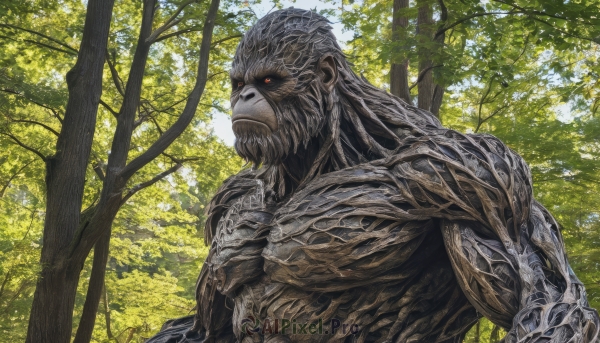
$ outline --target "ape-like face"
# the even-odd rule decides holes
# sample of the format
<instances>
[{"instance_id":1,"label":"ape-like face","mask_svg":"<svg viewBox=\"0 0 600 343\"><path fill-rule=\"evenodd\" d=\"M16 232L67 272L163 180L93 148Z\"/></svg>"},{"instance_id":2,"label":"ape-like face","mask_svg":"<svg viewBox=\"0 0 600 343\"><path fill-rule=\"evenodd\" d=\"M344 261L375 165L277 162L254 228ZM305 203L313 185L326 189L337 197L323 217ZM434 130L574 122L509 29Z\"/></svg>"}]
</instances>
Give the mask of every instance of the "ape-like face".
<instances>
[{"instance_id":1,"label":"ape-like face","mask_svg":"<svg viewBox=\"0 0 600 343\"><path fill-rule=\"evenodd\" d=\"M276 165L282 162L285 157L296 153L301 146L307 147L311 139L317 135L324 125L327 112L324 99L334 89L338 72L333 55L324 53L319 49L309 48L305 45L299 44L302 39L310 41L319 38L319 34L310 33L280 36L275 42L269 39L271 35L262 31L258 35L254 27L244 38L238 48L230 74L232 85L231 103L233 111L232 124L236 138L235 147L239 155L256 165Z\"/></svg>"}]
</instances>

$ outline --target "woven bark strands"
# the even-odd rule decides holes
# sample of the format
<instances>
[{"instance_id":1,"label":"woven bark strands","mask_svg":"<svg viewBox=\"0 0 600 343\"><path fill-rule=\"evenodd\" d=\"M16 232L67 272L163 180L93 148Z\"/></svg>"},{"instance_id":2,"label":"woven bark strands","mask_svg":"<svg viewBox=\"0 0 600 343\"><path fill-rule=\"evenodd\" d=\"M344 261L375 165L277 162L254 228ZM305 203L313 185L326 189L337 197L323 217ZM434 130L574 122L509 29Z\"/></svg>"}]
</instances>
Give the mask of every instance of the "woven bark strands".
<instances>
[{"instance_id":1,"label":"woven bark strands","mask_svg":"<svg viewBox=\"0 0 600 343\"><path fill-rule=\"evenodd\" d=\"M436 118L374 87L351 71L324 18L307 10L287 9L264 16L242 39L232 66L232 75L250 80L251 71L266 65L286 71L286 95L276 101L266 96L275 110L280 128L275 139L248 139L235 143L239 153L255 165L226 181L207 208L205 238L211 249L196 284L197 311L194 318L186 318L166 324L165 330L150 342L459 342L481 314L508 331L503 343L550 342L597 343L600 324L597 312L589 307L584 287L569 267L558 225L545 208L533 199L530 171L523 159L491 135L463 134L443 128ZM248 331L248 320L261 322L283 320L307 323L337 319L360 328L359 332L341 331L317 335ZM318 62L326 54L334 57L338 73L336 87L328 93L319 85ZM261 144L260 149L243 144ZM233 89L232 105L238 95ZM277 140L279 147L269 146Z\"/></svg>"},{"instance_id":2,"label":"woven bark strands","mask_svg":"<svg viewBox=\"0 0 600 343\"><path fill-rule=\"evenodd\" d=\"M235 309L232 313L234 327L250 315L260 318L296 318L298 322L310 322L317 319L346 318L362 327L361 336L345 338L360 341L430 342L457 341L477 316L455 287L458 283L467 298L479 312L509 331L506 342L594 342L598 334L598 315L587 303L583 286L569 268L558 227L546 210L532 199L529 170L520 157L490 135L463 135L450 130L438 130L427 136L415 139L397 155L319 176L280 207L270 225L252 219L257 210L248 210L242 218L232 221L231 214L245 211L227 210L228 218L217 225L207 266L215 275L213 283L199 285L198 290L213 288L232 296ZM236 256L260 265L258 249L248 242L262 241L263 268L236 268L241 264L230 257ZM255 185L231 207L252 203L263 186L254 179ZM229 180L215 199L234 193L229 187L252 181L239 175ZM338 337L292 336L292 341L345 341ZM447 273L450 260L457 277ZM212 215L223 209L222 205L215 205ZM224 229L226 221L238 229Z\"/></svg>"}]
</instances>

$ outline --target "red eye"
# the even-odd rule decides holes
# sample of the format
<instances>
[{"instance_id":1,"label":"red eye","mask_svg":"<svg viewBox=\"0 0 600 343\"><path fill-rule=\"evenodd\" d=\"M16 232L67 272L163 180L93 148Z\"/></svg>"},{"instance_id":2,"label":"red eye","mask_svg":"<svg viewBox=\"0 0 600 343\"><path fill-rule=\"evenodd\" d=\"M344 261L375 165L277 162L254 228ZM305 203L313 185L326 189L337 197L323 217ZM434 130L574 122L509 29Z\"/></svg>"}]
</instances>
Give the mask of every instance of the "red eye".
<instances>
[{"instance_id":1,"label":"red eye","mask_svg":"<svg viewBox=\"0 0 600 343\"><path fill-rule=\"evenodd\" d=\"M266 78L265 78L263 82L266 84L268 84L272 83L273 79L272 81L272 78L268 77Z\"/></svg>"},{"instance_id":2,"label":"red eye","mask_svg":"<svg viewBox=\"0 0 600 343\"><path fill-rule=\"evenodd\" d=\"M244 86L244 82L240 81L237 83L238 88L239 87L243 87Z\"/></svg>"}]
</instances>

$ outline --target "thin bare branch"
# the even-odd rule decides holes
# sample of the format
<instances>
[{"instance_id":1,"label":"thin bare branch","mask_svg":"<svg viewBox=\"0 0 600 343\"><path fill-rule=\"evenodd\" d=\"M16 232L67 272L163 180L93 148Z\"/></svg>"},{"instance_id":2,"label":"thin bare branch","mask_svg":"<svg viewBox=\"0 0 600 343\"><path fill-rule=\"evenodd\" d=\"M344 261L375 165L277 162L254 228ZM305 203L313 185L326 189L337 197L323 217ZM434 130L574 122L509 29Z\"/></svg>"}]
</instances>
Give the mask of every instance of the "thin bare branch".
<instances>
[{"instance_id":1,"label":"thin bare branch","mask_svg":"<svg viewBox=\"0 0 600 343\"><path fill-rule=\"evenodd\" d=\"M75 52L69 51L59 48L55 47L51 45L40 42L33 40L29 39L25 39L22 41L29 43L35 44L52 50L64 53L70 55L75 56L78 54Z\"/></svg>"},{"instance_id":2,"label":"thin bare branch","mask_svg":"<svg viewBox=\"0 0 600 343\"><path fill-rule=\"evenodd\" d=\"M477 126L474 132L477 133L483 124L490 119L499 113L506 108L507 108L511 105L510 104L506 104L494 110L490 115L483 119L479 121Z\"/></svg>"},{"instance_id":3,"label":"thin bare branch","mask_svg":"<svg viewBox=\"0 0 600 343\"><path fill-rule=\"evenodd\" d=\"M15 172L16 173L13 173L6 183L5 183L0 191L0 197L1 199L4 195L6 190L10 185L12 181L13 180L27 167L34 161L29 161ZM0 290L0 296L2 292Z\"/></svg>"},{"instance_id":4,"label":"thin bare branch","mask_svg":"<svg viewBox=\"0 0 600 343\"><path fill-rule=\"evenodd\" d=\"M153 42L154 43L170 38L184 34L184 33L195 32L201 31L203 29L200 27L194 27L190 28L183 29L167 34L166 34L156 38Z\"/></svg>"},{"instance_id":5,"label":"thin bare branch","mask_svg":"<svg viewBox=\"0 0 600 343\"><path fill-rule=\"evenodd\" d=\"M0 132L0 134L4 135L10 138L15 143L25 149L36 154L38 156L45 162L47 161L47 157L39 151L38 150L27 145L23 143L15 136L7 132Z\"/></svg>"},{"instance_id":6,"label":"thin bare branch","mask_svg":"<svg viewBox=\"0 0 600 343\"><path fill-rule=\"evenodd\" d=\"M476 128L475 133L480 128L482 121L482 109L483 105L485 102L488 95L490 94L494 80L498 75L499 74L494 74L490 79L487 89L482 96L480 102L479 100L478 113L478 124Z\"/></svg>"},{"instance_id":7,"label":"thin bare branch","mask_svg":"<svg viewBox=\"0 0 600 343\"><path fill-rule=\"evenodd\" d=\"M151 44L155 42L157 38L164 32L178 23L183 19L181 18L177 18L184 8L193 3L197 0L188 0L180 5L175 12L162 26L158 28L146 39L146 43L150 43Z\"/></svg>"},{"instance_id":8,"label":"thin bare branch","mask_svg":"<svg viewBox=\"0 0 600 343\"><path fill-rule=\"evenodd\" d=\"M47 125L43 123L34 120L18 119L14 119L7 115L6 115L8 119L12 122L17 123L24 123L36 125L40 126L49 131L53 134L58 137L59 136L59 132Z\"/></svg>"},{"instance_id":9,"label":"thin bare branch","mask_svg":"<svg viewBox=\"0 0 600 343\"><path fill-rule=\"evenodd\" d=\"M117 71L115 67L111 61L107 51L106 57L106 61L109 67L113 81L114 84L117 89L118 92L124 97L123 82L119 76Z\"/></svg>"},{"instance_id":10,"label":"thin bare branch","mask_svg":"<svg viewBox=\"0 0 600 343\"><path fill-rule=\"evenodd\" d=\"M141 183L136 185L129 190L122 199L121 204L123 204L132 196L139 191L150 186L163 179L167 176L173 173L183 166L181 163L177 163L177 164L163 172L158 174L150 180Z\"/></svg>"},{"instance_id":11,"label":"thin bare branch","mask_svg":"<svg viewBox=\"0 0 600 343\"><path fill-rule=\"evenodd\" d=\"M62 125L63 120L60 116L57 110L48 106L44 104L27 97L22 93L18 91L12 89L0 88L0 91L12 94L19 96L28 101L34 104L44 108L50 111L54 117L56 117Z\"/></svg>"},{"instance_id":12,"label":"thin bare branch","mask_svg":"<svg viewBox=\"0 0 600 343\"><path fill-rule=\"evenodd\" d=\"M49 36L33 30L10 24L2 23L1 22L0 27L4 27L13 29L23 31L42 37L51 41L74 52L74 53L78 53L78 50L59 40Z\"/></svg>"},{"instance_id":13,"label":"thin bare branch","mask_svg":"<svg viewBox=\"0 0 600 343\"><path fill-rule=\"evenodd\" d=\"M101 99L99 101L100 104L112 114L113 114L114 117L117 118L119 114L106 103Z\"/></svg>"},{"instance_id":14,"label":"thin bare branch","mask_svg":"<svg viewBox=\"0 0 600 343\"><path fill-rule=\"evenodd\" d=\"M157 130L161 136L164 132L157 121L154 117L150 117L151 120L154 124L157 129Z\"/></svg>"},{"instance_id":15,"label":"thin bare branch","mask_svg":"<svg viewBox=\"0 0 600 343\"><path fill-rule=\"evenodd\" d=\"M200 159L200 157L194 157L182 158L178 158L172 155L165 152L163 152L162 155L168 158L173 162L177 164L182 164L186 162L192 161L196 161Z\"/></svg>"},{"instance_id":16,"label":"thin bare branch","mask_svg":"<svg viewBox=\"0 0 600 343\"><path fill-rule=\"evenodd\" d=\"M219 44L233 39L240 38L244 35L240 33L241 34L237 34L233 35L217 40L213 42L211 46L213 47Z\"/></svg>"},{"instance_id":17,"label":"thin bare branch","mask_svg":"<svg viewBox=\"0 0 600 343\"><path fill-rule=\"evenodd\" d=\"M416 81L409 87L409 91L413 89L414 87L418 85L419 82L423 80L424 76L431 70L435 68L442 67L443 67L443 64L439 65L437 65L429 67L424 69L420 72Z\"/></svg>"},{"instance_id":18,"label":"thin bare branch","mask_svg":"<svg viewBox=\"0 0 600 343\"><path fill-rule=\"evenodd\" d=\"M196 84L187 100L185 107L180 116L174 124L161 135L149 149L133 160L121 171L120 176L125 180L129 179L132 175L167 149L176 138L180 136L192 120L196 111L208 79L208 66L210 54L213 30L220 0L212 0L204 25L198 65Z\"/></svg>"}]
</instances>

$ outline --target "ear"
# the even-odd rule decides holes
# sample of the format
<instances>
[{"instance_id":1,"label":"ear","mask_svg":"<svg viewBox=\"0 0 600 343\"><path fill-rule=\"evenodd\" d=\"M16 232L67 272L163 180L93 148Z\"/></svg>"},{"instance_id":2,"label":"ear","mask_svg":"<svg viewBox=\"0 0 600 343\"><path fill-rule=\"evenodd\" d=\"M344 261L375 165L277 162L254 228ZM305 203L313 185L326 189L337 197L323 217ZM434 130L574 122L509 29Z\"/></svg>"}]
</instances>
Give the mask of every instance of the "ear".
<instances>
[{"instance_id":1,"label":"ear","mask_svg":"<svg viewBox=\"0 0 600 343\"><path fill-rule=\"evenodd\" d=\"M319 75L323 84L328 92L332 91L337 81L338 77L338 70L334 59L332 55L324 55L319 62Z\"/></svg>"}]
</instances>

